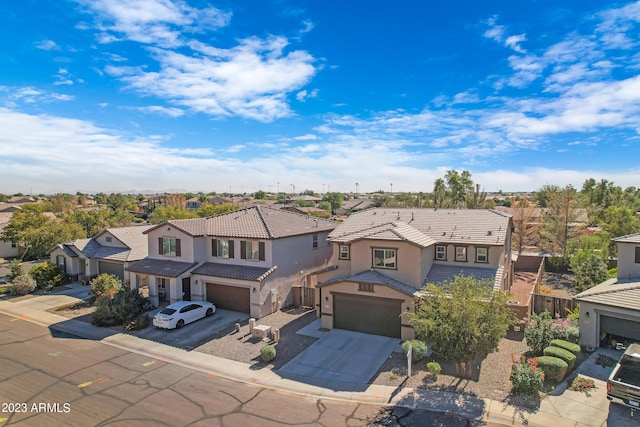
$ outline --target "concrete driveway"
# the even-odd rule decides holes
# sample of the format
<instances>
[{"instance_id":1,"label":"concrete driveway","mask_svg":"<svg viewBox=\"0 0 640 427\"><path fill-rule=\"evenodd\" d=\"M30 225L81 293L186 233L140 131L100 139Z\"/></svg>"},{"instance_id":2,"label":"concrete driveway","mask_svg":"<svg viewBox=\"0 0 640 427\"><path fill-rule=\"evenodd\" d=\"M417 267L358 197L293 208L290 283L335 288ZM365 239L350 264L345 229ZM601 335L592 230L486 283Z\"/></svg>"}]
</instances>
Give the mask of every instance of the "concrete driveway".
<instances>
[{"instance_id":1,"label":"concrete driveway","mask_svg":"<svg viewBox=\"0 0 640 427\"><path fill-rule=\"evenodd\" d=\"M276 372L283 377L297 381L329 388L333 390L364 391L367 387L369 382L389 356L400 343L399 339L385 337L337 329L332 329L308 348Z\"/></svg>"},{"instance_id":2,"label":"concrete driveway","mask_svg":"<svg viewBox=\"0 0 640 427\"><path fill-rule=\"evenodd\" d=\"M244 324L249 318L248 314L235 311L221 309L217 309L215 313L212 317L202 319L186 325L180 329L174 329L168 330L155 327L151 325L143 330L133 333L137 337L188 350L198 347L205 342L215 338L218 333L227 328L232 326L236 323Z\"/></svg>"}]
</instances>

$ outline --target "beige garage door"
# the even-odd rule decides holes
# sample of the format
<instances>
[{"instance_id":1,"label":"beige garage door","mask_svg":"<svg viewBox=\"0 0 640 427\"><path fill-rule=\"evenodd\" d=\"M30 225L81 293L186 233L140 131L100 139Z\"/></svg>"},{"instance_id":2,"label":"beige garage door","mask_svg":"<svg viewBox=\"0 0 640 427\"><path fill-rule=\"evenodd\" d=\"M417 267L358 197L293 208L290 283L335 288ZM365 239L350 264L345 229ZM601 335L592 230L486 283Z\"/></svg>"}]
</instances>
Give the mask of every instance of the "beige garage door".
<instances>
[{"instance_id":1,"label":"beige garage door","mask_svg":"<svg viewBox=\"0 0 640 427\"><path fill-rule=\"evenodd\" d=\"M207 300L215 304L217 308L225 309L247 313L250 313L250 292L249 288L244 288L210 283L206 283L206 294Z\"/></svg>"},{"instance_id":2,"label":"beige garage door","mask_svg":"<svg viewBox=\"0 0 640 427\"><path fill-rule=\"evenodd\" d=\"M334 309L333 313L334 319L334 328L343 329L372 334L386 336L396 338L400 338L401 334L401 320L402 300L348 294L332 293L333 297Z\"/></svg>"}]
</instances>

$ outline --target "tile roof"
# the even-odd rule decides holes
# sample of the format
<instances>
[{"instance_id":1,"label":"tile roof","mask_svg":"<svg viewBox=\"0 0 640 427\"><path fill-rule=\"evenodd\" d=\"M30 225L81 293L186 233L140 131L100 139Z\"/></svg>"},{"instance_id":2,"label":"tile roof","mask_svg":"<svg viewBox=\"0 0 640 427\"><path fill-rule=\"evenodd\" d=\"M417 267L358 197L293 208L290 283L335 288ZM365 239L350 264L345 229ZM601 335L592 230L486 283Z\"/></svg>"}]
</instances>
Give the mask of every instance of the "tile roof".
<instances>
[{"instance_id":1,"label":"tile roof","mask_svg":"<svg viewBox=\"0 0 640 427\"><path fill-rule=\"evenodd\" d=\"M215 277L231 278L232 279L256 281L262 281L277 269L279 267L275 266L270 268L264 267L238 265L207 262L201 265L191 272L193 274L197 274Z\"/></svg>"},{"instance_id":2,"label":"tile roof","mask_svg":"<svg viewBox=\"0 0 640 427\"><path fill-rule=\"evenodd\" d=\"M355 241L365 239L406 241L421 247L427 247L436 243L436 240L428 236L414 228L402 222L389 222L391 223L382 224L368 228L361 229L352 233L348 233L331 240L338 243L351 243Z\"/></svg>"},{"instance_id":3,"label":"tile roof","mask_svg":"<svg viewBox=\"0 0 640 427\"><path fill-rule=\"evenodd\" d=\"M328 280L318 284L317 287L322 287L346 281L361 283L382 284L410 296L415 296L419 294L419 290L410 285L392 278L376 270L367 270L354 275L335 278Z\"/></svg>"},{"instance_id":4,"label":"tile roof","mask_svg":"<svg viewBox=\"0 0 640 427\"><path fill-rule=\"evenodd\" d=\"M182 262L176 261L158 259L146 258L133 264L126 268L127 271L138 273L167 277L178 277L197 265L197 263Z\"/></svg>"},{"instance_id":5,"label":"tile roof","mask_svg":"<svg viewBox=\"0 0 640 427\"><path fill-rule=\"evenodd\" d=\"M615 242L626 243L640 243L640 233L637 233L633 234L622 236L615 238L611 240Z\"/></svg>"},{"instance_id":6,"label":"tile roof","mask_svg":"<svg viewBox=\"0 0 640 427\"><path fill-rule=\"evenodd\" d=\"M127 256L126 261L133 261L143 259L148 255L148 237L144 232L154 227L150 225L138 225L138 226L110 228L106 230L128 247L131 251Z\"/></svg>"},{"instance_id":7,"label":"tile roof","mask_svg":"<svg viewBox=\"0 0 640 427\"><path fill-rule=\"evenodd\" d=\"M425 286L428 284L442 285L449 282L453 282L456 276L461 274L467 276L471 276L477 280L485 280L491 283L494 291L502 289L501 288L503 273L503 266L492 268L468 267L462 267L446 265L434 264L428 273L423 283Z\"/></svg>"},{"instance_id":8,"label":"tile roof","mask_svg":"<svg viewBox=\"0 0 640 427\"><path fill-rule=\"evenodd\" d=\"M169 224L192 236L212 236L246 238L263 239L275 239L332 230L338 226L338 222L259 205L251 207L204 218L177 220L171 220L157 226L155 228Z\"/></svg>"},{"instance_id":9,"label":"tile roof","mask_svg":"<svg viewBox=\"0 0 640 427\"><path fill-rule=\"evenodd\" d=\"M403 223L440 243L458 243L492 245L503 245L505 241L507 230L512 227L511 217L493 210L451 209L438 209L375 208L353 213L329 235L330 240L347 239L351 235L385 224L392 223L396 224Z\"/></svg>"},{"instance_id":10,"label":"tile roof","mask_svg":"<svg viewBox=\"0 0 640 427\"><path fill-rule=\"evenodd\" d=\"M613 278L596 286L574 296L575 300L635 310L640 310L640 279L634 279L622 280Z\"/></svg>"}]
</instances>

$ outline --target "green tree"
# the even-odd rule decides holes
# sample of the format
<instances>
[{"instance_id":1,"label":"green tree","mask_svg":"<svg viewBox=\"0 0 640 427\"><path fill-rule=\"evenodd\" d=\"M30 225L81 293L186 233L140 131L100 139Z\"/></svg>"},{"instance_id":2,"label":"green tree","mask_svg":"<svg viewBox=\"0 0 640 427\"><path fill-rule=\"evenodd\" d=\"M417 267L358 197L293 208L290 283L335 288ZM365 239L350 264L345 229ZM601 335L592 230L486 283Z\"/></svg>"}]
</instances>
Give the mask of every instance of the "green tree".
<instances>
[{"instance_id":1,"label":"green tree","mask_svg":"<svg viewBox=\"0 0 640 427\"><path fill-rule=\"evenodd\" d=\"M325 201L321 201L323 202L318 203L317 207L326 211L329 213L331 213L332 208L330 203Z\"/></svg>"},{"instance_id":2,"label":"green tree","mask_svg":"<svg viewBox=\"0 0 640 427\"><path fill-rule=\"evenodd\" d=\"M434 183L434 187L432 195L434 204L436 208L446 208L447 192L445 182L443 178L438 178Z\"/></svg>"},{"instance_id":3,"label":"green tree","mask_svg":"<svg viewBox=\"0 0 640 427\"><path fill-rule=\"evenodd\" d=\"M616 206L610 206L604 211L603 218L602 228L613 238L636 233L639 229L639 220L628 207Z\"/></svg>"},{"instance_id":4,"label":"green tree","mask_svg":"<svg viewBox=\"0 0 640 427\"><path fill-rule=\"evenodd\" d=\"M460 208L464 207L465 203L468 199L468 197L474 190L474 184L471 178L471 173L465 169L461 174L454 170L450 170L446 172L445 177L447 188L448 197L453 208Z\"/></svg>"},{"instance_id":5,"label":"green tree","mask_svg":"<svg viewBox=\"0 0 640 427\"><path fill-rule=\"evenodd\" d=\"M342 193L338 192L329 192L324 195L323 200L324 201L329 202L331 205L332 211L339 209L342 205L344 201L344 196Z\"/></svg>"},{"instance_id":6,"label":"green tree","mask_svg":"<svg viewBox=\"0 0 640 427\"><path fill-rule=\"evenodd\" d=\"M59 266L50 262L46 261L32 267L29 273L34 280L38 288L61 286L65 283L65 278L64 273Z\"/></svg>"},{"instance_id":7,"label":"green tree","mask_svg":"<svg viewBox=\"0 0 640 427\"><path fill-rule=\"evenodd\" d=\"M266 199L267 194L265 191L261 190L258 191L254 193L254 198L259 200L263 200Z\"/></svg>"},{"instance_id":8,"label":"green tree","mask_svg":"<svg viewBox=\"0 0 640 427\"><path fill-rule=\"evenodd\" d=\"M570 267L574 275L575 287L578 292L584 291L609 279L609 276L605 259L600 255L592 251L579 250L570 258Z\"/></svg>"},{"instance_id":9,"label":"green tree","mask_svg":"<svg viewBox=\"0 0 640 427\"><path fill-rule=\"evenodd\" d=\"M159 224L169 220L180 219L192 219L198 217L197 212L186 208L174 205L168 205L166 206L160 206L156 207L152 214L150 215L149 222L153 224Z\"/></svg>"},{"instance_id":10,"label":"green tree","mask_svg":"<svg viewBox=\"0 0 640 427\"><path fill-rule=\"evenodd\" d=\"M491 282L477 280L470 276L458 275L453 281L443 286L429 284L424 289L425 295L415 299L415 312L407 312L418 338L431 344L433 351L446 360L453 360L459 364L467 364L479 357L485 357L496 349L501 339L505 337L509 326L514 323L514 315L507 303L508 295L502 292L493 292Z\"/></svg>"},{"instance_id":11,"label":"green tree","mask_svg":"<svg viewBox=\"0 0 640 427\"><path fill-rule=\"evenodd\" d=\"M575 229L572 227L576 217L576 191L570 185L562 189L553 190L553 192L547 190L546 197L547 210L542 219L541 247L550 253L559 254L565 261L568 255L567 251L571 240L575 238Z\"/></svg>"},{"instance_id":12,"label":"green tree","mask_svg":"<svg viewBox=\"0 0 640 427\"><path fill-rule=\"evenodd\" d=\"M196 211L196 216L202 218L217 215L223 213L234 211L239 209L239 205L231 203L226 203L215 205L208 203L203 203Z\"/></svg>"},{"instance_id":13,"label":"green tree","mask_svg":"<svg viewBox=\"0 0 640 427\"><path fill-rule=\"evenodd\" d=\"M525 246L532 246L536 244L539 233L539 228L533 221L537 207L537 203L531 203L526 196L519 200L514 197L511 198L511 212L515 229L512 242L512 248L520 253Z\"/></svg>"},{"instance_id":14,"label":"green tree","mask_svg":"<svg viewBox=\"0 0 640 427\"><path fill-rule=\"evenodd\" d=\"M120 209L131 210L135 210L135 205L133 200L131 197L118 193L111 193L106 199L106 203L108 207L115 211Z\"/></svg>"}]
</instances>

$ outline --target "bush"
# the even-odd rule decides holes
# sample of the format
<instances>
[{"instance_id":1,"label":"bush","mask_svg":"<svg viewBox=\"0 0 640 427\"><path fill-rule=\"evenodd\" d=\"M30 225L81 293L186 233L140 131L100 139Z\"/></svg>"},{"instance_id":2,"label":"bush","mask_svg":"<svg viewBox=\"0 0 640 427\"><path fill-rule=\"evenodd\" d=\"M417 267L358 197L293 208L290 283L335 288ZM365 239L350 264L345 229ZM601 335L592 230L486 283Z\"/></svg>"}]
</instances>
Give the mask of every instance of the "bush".
<instances>
[{"instance_id":1,"label":"bush","mask_svg":"<svg viewBox=\"0 0 640 427\"><path fill-rule=\"evenodd\" d=\"M124 325L124 329L127 331L131 331L140 330L145 328L149 326L150 322L149 316L145 313L138 316Z\"/></svg>"},{"instance_id":2,"label":"bush","mask_svg":"<svg viewBox=\"0 0 640 427\"><path fill-rule=\"evenodd\" d=\"M35 281L37 288L53 287L63 285L65 282L65 274L59 266L47 261L32 267L29 273Z\"/></svg>"},{"instance_id":3,"label":"bush","mask_svg":"<svg viewBox=\"0 0 640 427\"><path fill-rule=\"evenodd\" d=\"M433 361L428 363L427 363L426 367L429 372L433 375L435 376L439 375L441 371L441 367L439 363Z\"/></svg>"},{"instance_id":4,"label":"bush","mask_svg":"<svg viewBox=\"0 0 640 427\"><path fill-rule=\"evenodd\" d=\"M581 349L581 348L578 344L570 342L565 340L555 339L550 342L550 346L552 346L560 348L568 351L572 353L576 356L580 353Z\"/></svg>"},{"instance_id":5,"label":"bush","mask_svg":"<svg viewBox=\"0 0 640 427\"><path fill-rule=\"evenodd\" d=\"M563 360L567 363L568 367L568 371L571 371L575 365L576 361L576 355L575 355L569 351L559 347L551 346L544 349L544 356L551 356L559 358Z\"/></svg>"},{"instance_id":6,"label":"bush","mask_svg":"<svg viewBox=\"0 0 640 427\"><path fill-rule=\"evenodd\" d=\"M537 395L542 388L544 380L544 374L542 370L538 368L538 358L526 359L522 356L518 361L513 364L510 376L510 380L512 384L512 392L516 394Z\"/></svg>"},{"instance_id":7,"label":"bush","mask_svg":"<svg viewBox=\"0 0 640 427\"><path fill-rule=\"evenodd\" d=\"M561 339L566 340L569 336L569 332L572 322L568 319L557 318L553 320L549 312L545 310L546 311L538 315L534 313L530 318L525 327L524 335L528 345L536 355L542 355L545 348L549 346L552 340L557 339Z\"/></svg>"},{"instance_id":8,"label":"bush","mask_svg":"<svg viewBox=\"0 0 640 427\"><path fill-rule=\"evenodd\" d=\"M89 293L92 298L97 298L103 295L108 294L110 297L114 295L122 289L122 282L117 276L108 274L103 274L91 280L91 289Z\"/></svg>"},{"instance_id":9,"label":"bush","mask_svg":"<svg viewBox=\"0 0 640 427\"><path fill-rule=\"evenodd\" d=\"M106 293L100 296L96 301L96 309L93 315L93 323L99 326L112 326L121 325L125 328L139 326L142 321L137 318L144 313L144 308L148 299L142 296L137 289L122 288L112 298Z\"/></svg>"},{"instance_id":10,"label":"bush","mask_svg":"<svg viewBox=\"0 0 640 427\"><path fill-rule=\"evenodd\" d=\"M18 259L17 258L10 261L9 264L10 273L7 277L9 281L13 281L16 278L20 276L24 275L24 271L22 267L22 262Z\"/></svg>"},{"instance_id":11,"label":"bush","mask_svg":"<svg viewBox=\"0 0 640 427\"><path fill-rule=\"evenodd\" d=\"M574 391L583 392L588 396L590 396L590 392L596 388L594 380L590 378L586 378L581 376L577 376L572 382L569 389Z\"/></svg>"},{"instance_id":12,"label":"bush","mask_svg":"<svg viewBox=\"0 0 640 427\"><path fill-rule=\"evenodd\" d=\"M406 358L410 344L412 349L412 362L416 362L424 358L427 352L427 348L425 343L419 340L408 340L402 343L403 354L404 354Z\"/></svg>"},{"instance_id":13,"label":"bush","mask_svg":"<svg viewBox=\"0 0 640 427\"><path fill-rule=\"evenodd\" d=\"M276 350L274 346L270 345L265 345L260 349L261 358L263 361L268 363L274 360L276 356Z\"/></svg>"},{"instance_id":14,"label":"bush","mask_svg":"<svg viewBox=\"0 0 640 427\"><path fill-rule=\"evenodd\" d=\"M577 326L570 326L567 330L568 335L567 340L571 343L578 344L579 340L579 327Z\"/></svg>"},{"instance_id":15,"label":"bush","mask_svg":"<svg viewBox=\"0 0 640 427\"><path fill-rule=\"evenodd\" d=\"M568 368L568 364L563 360L559 358L551 356L542 356L538 358L538 368L544 372L545 378L553 382L560 382L565 376L567 372Z\"/></svg>"},{"instance_id":16,"label":"bush","mask_svg":"<svg viewBox=\"0 0 640 427\"><path fill-rule=\"evenodd\" d=\"M37 287L32 277L28 275L21 275L13 279L13 285L10 289L11 295L21 296L26 295L33 291Z\"/></svg>"}]
</instances>

